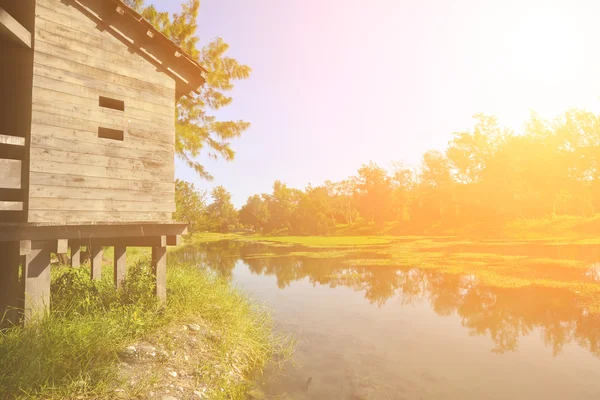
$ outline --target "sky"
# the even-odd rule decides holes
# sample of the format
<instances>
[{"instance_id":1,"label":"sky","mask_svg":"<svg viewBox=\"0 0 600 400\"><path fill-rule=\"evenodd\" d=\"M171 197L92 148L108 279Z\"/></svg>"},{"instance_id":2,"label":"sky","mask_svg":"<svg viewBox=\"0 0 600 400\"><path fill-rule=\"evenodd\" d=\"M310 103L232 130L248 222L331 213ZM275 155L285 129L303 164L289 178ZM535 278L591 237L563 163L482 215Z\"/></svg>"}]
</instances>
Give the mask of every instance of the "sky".
<instances>
[{"instance_id":1,"label":"sky","mask_svg":"<svg viewBox=\"0 0 600 400\"><path fill-rule=\"evenodd\" d=\"M179 161L176 166L177 177L194 183L203 190L222 184L231 192L234 204L239 207L253 194L270 192L274 181L279 180L297 188L345 179L371 160L386 168L398 161L415 168L426 150L433 149L444 151L454 132L469 130L473 125L472 115L481 112L498 117L501 124L519 132L532 110L551 120L572 106L600 112L600 54L598 50L600 2L584 0L362 0L202 0L199 18L199 34L202 44L221 36L230 46L229 55L250 66L254 70L249 80L238 82L232 92L233 104L218 113L219 119L248 120L253 126L231 145L237 154L234 162L216 161L200 158L215 178L213 182L205 182ZM159 10L178 11L181 0L150 0Z\"/></svg>"}]
</instances>

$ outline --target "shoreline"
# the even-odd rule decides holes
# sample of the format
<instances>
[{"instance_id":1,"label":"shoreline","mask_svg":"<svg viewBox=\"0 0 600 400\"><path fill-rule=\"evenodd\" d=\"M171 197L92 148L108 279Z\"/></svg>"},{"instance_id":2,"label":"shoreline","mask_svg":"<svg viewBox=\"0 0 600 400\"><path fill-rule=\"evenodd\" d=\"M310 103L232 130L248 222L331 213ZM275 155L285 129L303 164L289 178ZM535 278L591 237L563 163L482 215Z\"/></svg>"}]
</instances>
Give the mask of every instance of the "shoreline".
<instances>
[{"instance_id":1,"label":"shoreline","mask_svg":"<svg viewBox=\"0 0 600 400\"><path fill-rule=\"evenodd\" d=\"M243 399L253 387L252 379L260 375L271 359L291 357L293 341L275 335L271 313L224 280L194 265L169 263L167 280L168 298L166 306L159 306L151 293L150 269L141 253L137 264L129 264L128 279L119 293L115 291L107 268L104 281L96 282L90 281L88 268L54 267L52 282L52 311L40 321L24 328L15 327L0 331L0 357L3 361L3 368L0 372L0 399L57 399L168 398L172 399L221 398Z\"/></svg>"}]
</instances>

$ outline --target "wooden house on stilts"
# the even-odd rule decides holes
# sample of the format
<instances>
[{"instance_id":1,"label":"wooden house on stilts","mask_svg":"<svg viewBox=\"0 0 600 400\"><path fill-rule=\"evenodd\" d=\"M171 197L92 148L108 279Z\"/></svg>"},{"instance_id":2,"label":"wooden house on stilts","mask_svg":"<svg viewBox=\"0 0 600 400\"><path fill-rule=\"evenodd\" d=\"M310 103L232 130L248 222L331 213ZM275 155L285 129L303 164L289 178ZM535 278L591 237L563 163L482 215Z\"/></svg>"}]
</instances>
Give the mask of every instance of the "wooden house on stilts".
<instances>
[{"instance_id":1,"label":"wooden house on stilts","mask_svg":"<svg viewBox=\"0 0 600 400\"><path fill-rule=\"evenodd\" d=\"M156 279L156 294L161 300L166 298L166 246L175 244L187 225L171 221L175 210L174 197L175 107L178 99L197 91L204 83L203 68L138 14L119 0L0 0L0 320L5 310L24 309L25 321L46 310L50 301L50 253L65 254L69 248L74 268L80 265L80 250L84 245L90 253L92 278L100 278L103 246L114 246L114 280L118 287L126 274L126 246L152 247L152 266Z\"/></svg>"}]
</instances>

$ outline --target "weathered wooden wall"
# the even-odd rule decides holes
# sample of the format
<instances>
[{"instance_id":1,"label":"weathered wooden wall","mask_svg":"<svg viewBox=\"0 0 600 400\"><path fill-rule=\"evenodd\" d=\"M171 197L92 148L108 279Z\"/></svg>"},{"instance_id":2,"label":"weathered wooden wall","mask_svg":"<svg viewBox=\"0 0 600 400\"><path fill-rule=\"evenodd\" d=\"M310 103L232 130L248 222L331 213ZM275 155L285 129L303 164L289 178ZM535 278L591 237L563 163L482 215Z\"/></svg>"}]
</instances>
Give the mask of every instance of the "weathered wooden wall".
<instances>
[{"instance_id":1,"label":"weathered wooden wall","mask_svg":"<svg viewBox=\"0 0 600 400\"><path fill-rule=\"evenodd\" d=\"M175 81L161 72L79 11L57 0L37 0L34 52L33 102L30 157L29 222L58 222L169 221L174 210L174 143ZM105 139L98 136L99 127L124 131L124 141ZM124 111L99 107L99 96L124 101Z\"/></svg>"}]
</instances>

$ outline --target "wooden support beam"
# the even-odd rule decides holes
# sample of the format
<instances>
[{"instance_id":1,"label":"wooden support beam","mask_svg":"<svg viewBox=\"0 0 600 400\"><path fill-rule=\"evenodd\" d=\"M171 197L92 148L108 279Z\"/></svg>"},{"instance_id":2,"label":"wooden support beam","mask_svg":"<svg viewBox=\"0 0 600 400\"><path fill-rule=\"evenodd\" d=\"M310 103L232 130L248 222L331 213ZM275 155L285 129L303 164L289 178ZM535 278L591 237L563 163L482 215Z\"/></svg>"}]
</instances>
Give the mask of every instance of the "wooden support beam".
<instances>
[{"instance_id":1,"label":"wooden support beam","mask_svg":"<svg viewBox=\"0 0 600 400\"><path fill-rule=\"evenodd\" d=\"M91 278L94 280L101 280L102 269L103 251L103 246L93 246L91 249Z\"/></svg>"},{"instance_id":2,"label":"wooden support beam","mask_svg":"<svg viewBox=\"0 0 600 400\"><path fill-rule=\"evenodd\" d=\"M32 248L32 242L28 240L23 240L17 243L19 243L19 252L20 256L23 256L31 254Z\"/></svg>"},{"instance_id":3,"label":"wooden support beam","mask_svg":"<svg viewBox=\"0 0 600 400\"><path fill-rule=\"evenodd\" d=\"M81 264L81 247L79 242L71 241L69 243L71 251L71 267L75 268L79 268Z\"/></svg>"},{"instance_id":4,"label":"wooden support beam","mask_svg":"<svg viewBox=\"0 0 600 400\"><path fill-rule=\"evenodd\" d=\"M18 202L0 201L0 211L23 211L23 202Z\"/></svg>"},{"instance_id":5,"label":"wooden support beam","mask_svg":"<svg viewBox=\"0 0 600 400\"><path fill-rule=\"evenodd\" d=\"M26 148L21 146L17 146L13 145L0 143L0 159L20 160L24 160L26 153Z\"/></svg>"},{"instance_id":6,"label":"wooden support beam","mask_svg":"<svg viewBox=\"0 0 600 400\"><path fill-rule=\"evenodd\" d=\"M4 322L13 323L17 323L21 312L24 288L19 281L19 270L21 258L20 255L20 242L4 242L0 244L0 325Z\"/></svg>"},{"instance_id":7,"label":"wooden support beam","mask_svg":"<svg viewBox=\"0 0 600 400\"><path fill-rule=\"evenodd\" d=\"M8 135L0 134L0 144L10 145L17 146L25 146L25 139L24 137L12 136Z\"/></svg>"},{"instance_id":8,"label":"wooden support beam","mask_svg":"<svg viewBox=\"0 0 600 400\"><path fill-rule=\"evenodd\" d=\"M117 245L119 246L114 246L114 279L115 287L118 289L122 287L122 283L126 276L127 267L126 264L126 247L122 245Z\"/></svg>"},{"instance_id":9,"label":"wooden support beam","mask_svg":"<svg viewBox=\"0 0 600 400\"><path fill-rule=\"evenodd\" d=\"M28 48L32 47L31 33L22 25L16 20L7 12L0 6L0 34L19 46L23 46Z\"/></svg>"},{"instance_id":10,"label":"wooden support beam","mask_svg":"<svg viewBox=\"0 0 600 400\"><path fill-rule=\"evenodd\" d=\"M68 245L69 241L66 239L58 239L55 253L58 254L67 254L68 252Z\"/></svg>"},{"instance_id":11,"label":"wooden support beam","mask_svg":"<svg viewBox=\"0 0 600 400\"><path fill-rule=\"evenodd\" d=\"M19 224L0 226L0 241L37 240L47 240L60 239L81 240L83 244L87 244L88 240L83 238L99 239L106 238L121 238L158 237L164 235L184 235L187 231L187 224L173 222L175 223L119 223L90 225L72 224L63 224L59 225L51 224ZM3 167L0 159L0 187L2 183L2 177Z\"/></svg>"},{"instance_id":12,"label":"wooden support beam","mask_svg":"<svg viewBox=\"0 0 600 400\"><path fill-rule=\"evenodd\" d=\"M144 237L124 237L110 238L92 239L87 242L93 247L104 246L112 246L117 244L122 246L131 247L156 247L154 246L165 247L167 244L167 237L163 235L164 236ZM86 244L85 240L82 244Z\"/></svg>"},{"instance_id":13,"label":"wooden support beam","mask_svg":"<svg viewBox=\"0 0 600 400\"><path fill-rule=\"evenodd\" d=\"M25 322L27 323L42 317L48 311L50 304L50 252L45 248L37 249L33 248L31 254L25 256L24 269L24 298L25 302L24 304Z\"/></svg>"},{"instance_id":14,"label":"wooden support beam","mask_svg":"<svg viewBox=\"0 0 600 400\"><path fill-rule=\"evenodd\" d=\"M172 236L168 236L166 237L167 241L167 246L177 246L181 245L182 241L181 236L179 235L176 235Z\"/></svg>"},{"instance_id":15,"label":"wooden support beam","mask_svg":"<svg viewBox=\"0 0 600 400\"><path fill-rule=\"evenodd\" d=\"M155 288L155 294L158 300L162 303L166 302L167 295L166 286L166 267L167 263L166 256L166 247L152 247L152 272L155 277L156 281Z\"/></svg>"},{"instance_id":16,"label":"wooden support beam","mask_svg":"<svg viewBox=\"0 0 600 400\"><path fill-rule=\"evenodd\" d=\"M0 201L18 202L22 202L24 199L24 191L21 189L14 189L0 188Z\"/></svg>"},{"instance_id":17,"label":"wooden support beam","mask_svg":"<svg viewBox=\"0 0 600 400\"><path fill-rule=\"evenodd\" d=\"M22 177L22 166L23 162L19 160L15 160L5 159L0 158L0 188L5 189L22 189L21 181Z\"/></svg>"}]
</instances>

